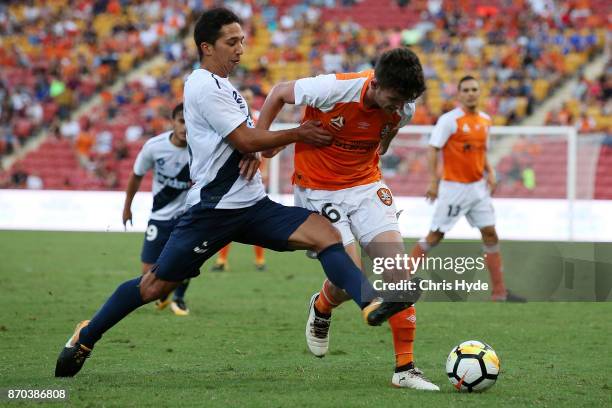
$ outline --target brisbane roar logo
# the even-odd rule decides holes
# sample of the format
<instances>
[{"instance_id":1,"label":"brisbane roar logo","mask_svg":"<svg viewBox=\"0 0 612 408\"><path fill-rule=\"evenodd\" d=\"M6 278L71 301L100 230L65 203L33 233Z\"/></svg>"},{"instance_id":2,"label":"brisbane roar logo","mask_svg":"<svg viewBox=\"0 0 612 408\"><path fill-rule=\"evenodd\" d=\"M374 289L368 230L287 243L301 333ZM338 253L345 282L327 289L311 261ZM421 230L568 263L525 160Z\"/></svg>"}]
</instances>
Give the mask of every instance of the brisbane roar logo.
<instances>
[{"instance_id":1,"label":"brisbane roar logo","mask_svg":"<svg viewBox=\"0 0 612 408\"><path fill-rule=\"evenodd\" d=\"M334 130L339 131L343 128L345 124L345 120L343 116L339 116L335 117L330 120L330 125Z\"/></svg>"},{"instance_id":2,"label":"brisbane roar logo","mask_svg":"<svg viewBox=\"0 0 612 408\"><path fill-rule=\"evenodd\" d=\"M385 188L382 188L378 189L377 194L382 203L388 206L392 206L393 200L392 195L389 189Z\"/></svg>"}]
</instances>

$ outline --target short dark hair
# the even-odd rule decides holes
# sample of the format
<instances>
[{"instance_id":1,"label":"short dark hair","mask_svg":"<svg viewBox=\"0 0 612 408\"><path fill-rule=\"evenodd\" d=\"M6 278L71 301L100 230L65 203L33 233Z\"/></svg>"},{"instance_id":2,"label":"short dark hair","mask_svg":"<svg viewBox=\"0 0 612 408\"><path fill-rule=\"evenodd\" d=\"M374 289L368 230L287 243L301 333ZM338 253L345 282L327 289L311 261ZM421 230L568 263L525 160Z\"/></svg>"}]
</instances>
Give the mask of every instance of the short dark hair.
<instances>
[{"instance_id":1,"label":"short dark hair","mask_svg":"<svg viewBox=\"0 0 612 408\"><path fill-rule=\"evenodd\" d=\"M457 87L458 92L461 88L462 83L471 80L473 80L477 82L479 81L473 76L471 75L464 75L459 81Z\"/></svg>"},{"instance_id":2,"label":"short dark hair","mask_svg":"<svg viewBox=\"0 0 612 408\"><path fill-rule=\"evenodd\" d=\"M194 32L194 39L200 59L204 56L203 55L200 45L204 42L211 44L214 44L220 36L220 31L223 26L234 23L242 24L240 18L233 12L225 8L215 8L207 11L200 15L195 25Z\"/></svg>"},{"instance_id":3,"label":"short dark hair","mask_svg":"<svg viewBox=\"0 0 612 408\"><path fill-rule=\"evenodd\" d=\"M171 118L173 119L177 118L176 117L179 113L183 113L184 106L183 103L178 103L180 104L176 105L172 111Z\"/></svg>"},{"instance_id":4,"label":"short dark hair","mask_svg":"<svg viewBox=\"0 0 612 408\"><path fill-rule=\"evenodd\" d=\"M418 57L414 52L406 48L397 48L384 52L379 58L375 67L375 77L380 87L384 89L392 89L398 91L401 96L407 100L412 101L416 100L426 89L425 81L422 67Z\"/></svg>"}]
</instances>

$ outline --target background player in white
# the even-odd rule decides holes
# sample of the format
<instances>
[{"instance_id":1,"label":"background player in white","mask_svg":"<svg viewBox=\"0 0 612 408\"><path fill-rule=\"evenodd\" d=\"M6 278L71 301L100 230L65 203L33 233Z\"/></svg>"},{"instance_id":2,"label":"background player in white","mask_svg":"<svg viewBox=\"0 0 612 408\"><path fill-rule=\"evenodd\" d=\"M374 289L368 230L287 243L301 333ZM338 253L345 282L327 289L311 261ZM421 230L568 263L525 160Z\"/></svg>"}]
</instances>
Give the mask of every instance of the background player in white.
<instances>
[{"instance_id":1,"label":"background player in white","mask_svg":"<svg viewBox=\"0 0 612 408\"><path fill-rule=\"evenodd\" d=\"M341 234L345 248L358 266L361 262L357 245L361 246L370 258L392 258L406 253L396 217L397 212L391 192L383 180L379 164L380 158L399 129L411 120L415 107L414 102L425 90L425 81L419 58L411 51L404 48L397 48L381 54L374 70L352 73L328 74L281 83L275 86L263 106L257 126L267 129L285 104L305 105L304 120L319 120L336 138L331 146L316 148L298 143L295 145L293 185L296 205L318 212L328 217ZM389 321L394 342L396 366L391 383L397 387L436 391L440 388L429 381L414 364L413 350L416 327L416 312L413 306L394 315ZM350 298L326 279L321 290L312 296L305 332L308 348L317 357L326 356L329 345L329 331L333 309ZM409 278L406 270L391 272L404 278ZM278 151L263 153L267 158L276 152Z\"/></svg>"},{"instance_id":2,"label":"background player in white","mask_svg":"<svg viewBox=\"0 0 612 408\"><path fill-rule=\"evenodd\" d=\"M153 204L147 228L141 253L142 269L143 274L149 271L159 256L180 216L184 213L187 192L191 185L189 171L189 154L187 148L186 131L183 110L183 103L176 105L172 112L172 131L165 132L148 140L143 146L137 157L127 186L123 212L123 221L124 227L128 221L132 222L131 204L147 171L153 170ZM184 316L190 314L184 298L189 282L187 278L175 289L172 302L166 297L156 301L156 307L161 310L171 303L171 309L178 316Z\"/></svg>"},{"instance_id":3,"label":"background player in white","mask_svg":"<svg viewBox=\"0 0 612 408\"><path fill-rule=\"evenodd\" d=\"M55 376L60 377L73 376L79 372L94 346L104 333L140 306L169 294L185 279L199 275L201 265L217 251L231 241L261 246L279 251L308 249L316 251L325 273L334 284L348 293L361 309L364 320L370 325L379 325L398 312L408 307L417 299L419 292L405 293L400 302L394 302L381 298L345 251L339 233L325 217L302 208L284 206L270 200L266 195L259 171L260 160L253 153L301 141L318 146L329 145L333 137L316 122L308 122L297 128L274 132L254 128L246 103L227 77L240 62L245 37L238 17L226 8L205 11L195 24L194 37L202 67L192 72L184 86L184 109L190 158L190 175L194 183L187 196L187 211L180 219L153 268L143 276L121 283L91 320L80 321L60 353L56 363Z\"/></svg>"},{"instance_id":4,"label":"background player in white","mask_svg":"<svg viewBox=\"0 0 612 408\"><path fill-rule=\"evenodd\" d=\"M491 198L496 186L495 172L487 158L488 135L491 121L488 115L478 109L480 94L479 82L472 76L465 76L458 83L458 99L460 106L446 113L439 118L431 135L428 152L430 183L426 196L428 200L437 202L429 234L414 246L411 252L412 258L426 255L429 250L440 242L462 216L466 217L469 223L481 231L486 264L490 274L492 288L491 299L496 301L525 302L524 298L507 290L504 283L503 270L498 237L495 227L495 216ZM443 172L441 181L438 172L438 156L441 151L443 158Z\"/></svg>"}]
</instances>

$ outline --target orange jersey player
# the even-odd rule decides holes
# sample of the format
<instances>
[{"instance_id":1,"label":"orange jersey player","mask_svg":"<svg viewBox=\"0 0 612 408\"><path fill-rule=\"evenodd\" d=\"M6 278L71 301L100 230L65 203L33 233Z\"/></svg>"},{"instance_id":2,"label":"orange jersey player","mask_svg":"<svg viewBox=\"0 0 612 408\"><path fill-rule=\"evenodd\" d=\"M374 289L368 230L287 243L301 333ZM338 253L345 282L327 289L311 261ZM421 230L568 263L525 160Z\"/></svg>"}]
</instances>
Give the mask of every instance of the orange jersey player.
<instances>
[{"instance_id":1,"label":"orange jersey player","mask_svg":"<svg viewBox=\"0 0 612 408\"><path fill-rule=\"evenodd\" d=\"M522 302L526 300L507 290L504 281L497 233L495 227L495 216L490 197L496 186L495 173L486 156L489 130L491 123L489 116L477 108L480 95L479 82L473 76L465 76L458 83L458 98L460 106L442 115L436 124L429 142L429 168L431 181L426 196L431 201L437 201L429 234L412 248L411 257L425 256L429 250L442 240L446 232L450 231L461 217L465 216L469 223L481 231L486 264L490 274L492 286L492 300ZM438 155L441 150L443 161L442 181L438 175Z\"/></svg>"},{"instance_id":2,"label":"orange jersey player","mask_svg":"<svg viewBox=\"0 0 612 408\"><path fill-rule=\"evenodd\" d=\"M303 121L317 121L334 136L331 146L316 148L296 142L294 159L295 167L293 177L295 204L325 215L340 232L345 248L356 264L360 264L356 240L371 258L404 255L404 245L399 230L392 193L382 179L379 163L380 154L386 151L390 142L400 128L409 122L414 112L414 102L425 90L422 68L417 56L407 49L393 49L381 55L375 69L358 73L324 75L278 84L268 97L262 109L258 126L268 128L285 103L306 106ZM395 348L396 369L391 381L394 386L427 390L440 390L437 386L426 379L413 363L413 344L416 325L415 308L412 306L395 314L390 320ZM329 344L329 329L333 309L349 298L327 279L321 291L312 295L306 329L307 346L314 355L322 357L327 353ZM384 280L394 282L409 279L409 270L391 270ZM274 155L277 151L264 152L264 156Z\"/></svg>"}]
</instances>

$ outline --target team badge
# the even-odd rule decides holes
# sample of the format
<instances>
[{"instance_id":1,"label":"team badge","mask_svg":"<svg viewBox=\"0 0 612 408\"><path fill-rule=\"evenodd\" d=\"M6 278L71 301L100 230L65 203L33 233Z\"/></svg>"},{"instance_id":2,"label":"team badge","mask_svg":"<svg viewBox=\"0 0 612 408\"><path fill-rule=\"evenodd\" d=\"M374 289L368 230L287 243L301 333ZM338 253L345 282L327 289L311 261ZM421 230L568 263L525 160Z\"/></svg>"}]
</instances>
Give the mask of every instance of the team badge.
<instances>
[{"instance_id":1,"label":"team badge","mask_svg":"<svg viewBox=\"0 0 612 408\"><path fill-rule=\"evenodd\" d=\"M338 116L333 118L330 120L330 126L334 129L338 131L339 131L344 127L345 121L344 117L342 116Z\"/></svg>"},{"instance_id":2,"label":"team badge","mask_svg":"<svg viewBox=\"0 0 612 408\"><path fill-rule=\"evenodd\" d=\"M392 195L389 189L385 188L382 188L378 189L377 194L382 203L388 206L392 206L393 200Z\"/></svg>"}]
</instances>

